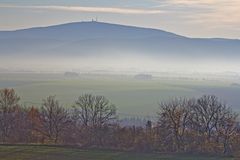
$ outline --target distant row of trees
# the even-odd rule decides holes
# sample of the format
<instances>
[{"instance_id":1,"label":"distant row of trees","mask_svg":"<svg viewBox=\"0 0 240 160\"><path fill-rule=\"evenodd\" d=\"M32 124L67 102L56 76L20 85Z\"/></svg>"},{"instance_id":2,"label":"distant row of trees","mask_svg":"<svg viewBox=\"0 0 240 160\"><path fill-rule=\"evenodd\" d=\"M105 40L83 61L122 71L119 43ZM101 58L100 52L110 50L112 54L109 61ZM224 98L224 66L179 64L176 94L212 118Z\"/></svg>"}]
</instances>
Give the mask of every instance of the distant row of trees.
<instances>
[{"instance_id":1,"label":"distant row of trees","mask_svg":"<svg viewBox=\"0 0 240 160\"><path fill-rule=\"evenodd\" d=\"M89 94L82 95L76 101L73 107L65 108L56 100L55 96L50 96L44 99L41 106L36 106L24 107L19 102L20 98L13 89L2 89L0 92L0 143L25 143L75 145L91 148L91 147L141 151L181 152L223 154L228 155L237 152L240 148L240 129L238 121L238 114L233 111L219 100L216 96L210 95L205 95L198 99L178 98L165 102L159 104L160 108L157 114L157 122L148 121L145 127L133 126L123 126L119 125L117 116L116 107L112 104L103 96L96 96Z\"/></svg>"}]
</instances>

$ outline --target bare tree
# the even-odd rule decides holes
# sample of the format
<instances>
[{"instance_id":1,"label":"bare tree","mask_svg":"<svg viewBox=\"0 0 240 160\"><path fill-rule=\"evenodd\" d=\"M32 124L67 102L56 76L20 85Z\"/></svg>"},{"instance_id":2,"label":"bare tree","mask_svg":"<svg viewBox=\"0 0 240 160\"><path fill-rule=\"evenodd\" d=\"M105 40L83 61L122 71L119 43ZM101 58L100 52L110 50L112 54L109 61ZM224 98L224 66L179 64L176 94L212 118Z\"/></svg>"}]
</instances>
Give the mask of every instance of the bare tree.
<instances>
[{"instance_id":1,"label":"bare tree","mask_svg":"<svg viewBox=\"0 0 240 160\"><path fill-rule=\"evenodd\" d=\"M184 140L187 128L190 122L189 122L191 114L191 110L190 106L194 104L193 100L184 99L178 98L180 99L175 99L169 102L161 103L160 106L160 112L158 113L159 117L158 123L160 128L161 128L169 132L166 132L166 140L169 138L173 140L172 145L173 143L173 146L177 152L184 149L184 145L185 141Z\"/></svg>"},{"instance_id":2,"label":"bare tree","mask_svg":"<svg viewBox=\"0 0 240 160\"><path fill-rule=\"evenodd\" d=\"M203 96L197 100L197 105L193 108L194 112L193 122L195 126L195 129L198 130L199 133L203 135L207 135L207 139L209 143L214 133L214 131L218 122L220 109L222 108L222 104L221 104L216 96L212 95L205 95Z\"/></svg>"},{"instance_id":3,"label":"bare tree","mask_svg":"<svg viewBox=\"0 0 240 160\"><path fill-rule=\"evenodd\" d=\"M42 106L40 110L40 118L41 124L40 128L35 128L38 130L43 134L49 138L49 140L55 142L53 143L58 143L59 139L59 138L68 126L68 125L70 122L70 117L68 112L65 108L61 106L57 100L55 100L55 96L50 96L46 98L48 99L43 100L43 102Z\"/></svg>"},{"instance_id":4,"label":"bare tree","mask_svg":"<svg viewBox=\"0 0 240 160\"><path fill-rule=\"evenodd\" d=\"M191 126L193 131L197 133L201 137L196 137L195 140L198 141L198 146L201 147L201 151L206 152L204 151L211 152L219 152L221 148L219 144L223 144L223 153L227 155L230 151L230 142L236 133L237 127L237 114L231 111L232 110L219 100L216 96L212 95L205 95L198 99L197 100L197 104L192 107L192 111L193 115L191 119Z\"/></svg>"},{"instance_id":5,"label":"bare tree","mask_svg":"<svg viewBox=\"0 0 240 160\"><path fill-rule=\"evenodd\" d=\"M232 151L231 145L233 142L235 138L236 140L238 126L237 117L238 119L238 114L235 113L229 108L224 105L223 106L219 112L218 114L219 114L218 122L216 126L217 138L218 142L222 143L223 147L223 154L227 155L231 153Z\"/></svg>"},{"instance_id":6,"label":"bare tree","mask_svg":"<svg viewBox=\"0 0 240 160\"><path fill-rule=\"evenodd\" d=\"M4 143L9 136L10 136L15 124L16 108L20 107L19 106L19 102L20 98L15 92L13 89L2 89L4 90L0 90L0 131L2 140Z\"/></svg>"},{"instance_id":7,"label":"bare tree","mask_svg":"<svg viewBox=\"0 0 240 160\"><path fill-rule=\"evenodd\" d=\"M112 103L111 105L108 99L107 99L103 96L94 96L90 94L86 94L84 95L79 97L77 101L76 102L74 107L80 121L84 126L102 126L106 124L108 124L112 122L116 119L116 108Z\"/></svg>"},{"instance_id":8,"label":"bare tree","mask_svg":"<svg viewBox=\"0 0 240 160\"><path fill-rule=\"evenodd\" d=\"M104 132L104 128L110 124L113 123L116 118L116 108L112 103L111 105L108 99L107 99L103 96L94 96L90 94L87 94L80 96L76 102L74 107L76 116L78 121L79 121L80 126L84 128L81 129L88 130L88 135L89 141L99 141L99 143L102 143L102 133Z\"/></svg>"}]
</instances>

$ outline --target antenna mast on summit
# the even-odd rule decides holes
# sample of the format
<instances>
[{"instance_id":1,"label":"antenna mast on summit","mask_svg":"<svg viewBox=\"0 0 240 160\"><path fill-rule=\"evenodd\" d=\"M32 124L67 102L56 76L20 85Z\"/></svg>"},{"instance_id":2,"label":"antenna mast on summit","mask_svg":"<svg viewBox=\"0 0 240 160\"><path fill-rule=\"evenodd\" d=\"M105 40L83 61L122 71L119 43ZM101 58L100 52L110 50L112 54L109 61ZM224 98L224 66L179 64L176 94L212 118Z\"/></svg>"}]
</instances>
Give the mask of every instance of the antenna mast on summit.
<instances>
[{"instance_id":1,"label":"antenna mast on summit","mask_svg":"<svg viewBox=\"0 0 240 160\"><path fill-rule=\"evenodd\" d=\"M92 18L92 22L98 22L98 17L94 18L96 19Z\"/></svg>"}]
</instances>

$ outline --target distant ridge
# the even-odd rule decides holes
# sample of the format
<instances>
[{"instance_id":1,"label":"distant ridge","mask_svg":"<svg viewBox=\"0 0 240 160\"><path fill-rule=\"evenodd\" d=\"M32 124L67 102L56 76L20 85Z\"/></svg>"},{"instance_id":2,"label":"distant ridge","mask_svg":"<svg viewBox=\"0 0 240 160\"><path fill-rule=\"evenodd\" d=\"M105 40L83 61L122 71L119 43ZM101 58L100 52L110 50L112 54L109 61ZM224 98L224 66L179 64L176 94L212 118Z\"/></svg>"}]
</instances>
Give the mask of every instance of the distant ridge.
<instances>
[{"instance_id":1,"label":"distant ridge","mask_svg":"<svg viewBox=\"0 0 240 160\"><path fill-rule=\"evenodd\" d=\"M142 57L149 57L155 59L161 59L165 58L178 60L183 59L202 61L204 60L223 61L240 60L240 40L233 39L213 38L191 38L183 36L157 29L145 28L100 22L92 21L88 22L76 22L51 26L45 27L38 27L13 31L0 31L0 58L12 56L16 56L22 58L36 57L40 58L49 57L75 58L92 57L111 57L113 58L117 56L125 57L129 56Z\"/></svg>"},{"instance_id":2,"label":"distant ridge","mask_svg":"<svg viewBox=\"0 0 240 160\"><path fill-rule=\"evenodd\" d=\"M0 31L1 37L2 38L7 38L17 36L25 37L48 38L52 36L59 38L65 39L67 38L71 39L76 38L74 39L95 38L121 38L152 37L164 36L167 37L180 37L185 38L182 36L180 36L176 34L156 29L136 27L137 26L130 26L114 24L92 21L88 21L84 22L76 22L56 25L44 27L36 27L25 29L21 29L13 31ZM81 36L83 37L78 37Z\"/></svg>"}]
</instances>

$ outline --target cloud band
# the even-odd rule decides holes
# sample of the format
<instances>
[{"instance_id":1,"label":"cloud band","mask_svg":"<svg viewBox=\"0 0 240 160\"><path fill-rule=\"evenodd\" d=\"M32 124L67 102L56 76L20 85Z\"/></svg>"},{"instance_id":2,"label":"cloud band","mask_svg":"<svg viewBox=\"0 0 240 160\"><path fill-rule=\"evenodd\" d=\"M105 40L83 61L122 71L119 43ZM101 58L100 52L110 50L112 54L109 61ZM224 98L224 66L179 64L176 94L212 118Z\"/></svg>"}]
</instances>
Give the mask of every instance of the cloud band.
<instances>
[{"instance_id":1,"label":"cloud band","mask_svg":"<svg viewBox=\"0 0 240 160\"><path fill-rule=\"evenodd\" d=\"M0 8L12 8L29 9L37 9L54 10L68 11L83 12L90 12L107 13L125 14L156 14L161 13L163 12L159 10L149 9L144 9L126 8L106 7L91 7L73 6L23 6L5 5L0 5Z\"/></svg>"}]
</instances>

